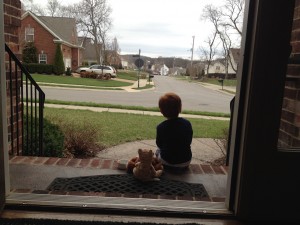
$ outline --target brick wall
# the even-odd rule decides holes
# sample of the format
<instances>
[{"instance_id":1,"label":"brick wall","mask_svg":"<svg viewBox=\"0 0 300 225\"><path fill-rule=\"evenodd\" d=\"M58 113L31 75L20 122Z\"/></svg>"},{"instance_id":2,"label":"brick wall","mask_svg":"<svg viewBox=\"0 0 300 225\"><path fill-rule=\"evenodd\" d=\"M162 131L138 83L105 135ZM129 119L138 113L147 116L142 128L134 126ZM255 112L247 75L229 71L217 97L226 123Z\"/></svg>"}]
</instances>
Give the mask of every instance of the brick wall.
<instances>
[{"instance_id":1,"label":"brick wall","mask_svg":"<svg viewBox=\"0 0 300 225\"><path fill-rule=\"evenodd\" d=\"M34 44L35 46L38 50L38 54L42 53L47 54L47 64L53 64L56 48L56 44L53 42L54 36L43 27L30 16L28 16L22 20L22 26L20 30L21 37L25 37L25 28L28 27L34 28ZM21 44L21 48L22 50L24 43L25 45L25 38L22 38Z\"/></svg>"},{"instance_id":2,"label":"brick wall","mask_svg":"<svg viewBox=\"0 0 300 225\"><path fill-rule=\"evenodd\" d=\"M82 58L82 54L80 54L80 50L73 48L72 51L72 57L71 68L74 72L78 67L80 65L81 65Z\"/></svg>"},{"instance_id":3,"label":"brick wall","mask_svg":"<svg viewBox=\"0 0 300 225\"><path fill-rule=\"evenodd\" d=\"M3 4L4 12L4 34L5 42L14 53L17 57L20 56L19 47L19 29L21 25L21 19L20 21L21 13L21 4L20 0L4 0ZM6 72L7 82L7 104L8 126L9 150L10 153L16 151L17 142L21 143L22 139L21 135L17 136L15 131L18 123L20 129L22 129L21 124L20 112L18 116L15 110L18 103L19 109L21 104L16 102L16 88L21 84L20 79L20 73L14 71L14 66L12 63L12 72L17 76L14 76L12 81L13 87L12 91L9 90L9 72ZM6 71L9 71L8 55L6 55L5 63ZM19 118L19 120L14 120L14 124L11 124L11 112L13 112L13 118ZM12 99L13 105L12 109L10 106ZM15 132L12 136L12 129ZM14 149L12 149L12 144L13 142ZM12 98L10 97L12 94Z\"/></svg>"},{"instance_id":4,"label":"brick wall","mask_svg":"<svg viewBox=\"0 0 300 225\"><path fill-rule=\"evenodd\" d=\"M281 122L279 134L279 138L278 145L285 148L300 148L300 0L296 0L294 14L294 18L292 31L291 36L291 43L292 49L291 58L293 63L288 64L287 75L287 80L285 85L285 89L282 110Z\"/></svg>"},{"instance_id":5,"label":"brick wall","mask_svg":"<svg viewBox=\"0 0 300 225\"><path fill-rule=\"evenodd\" d=\"M18 30L21 25L21 19L20 21L21 13L21 4L20 0L4 0L4 6L3 4L4 12L4 29L5 41L9 46L14 53L19 53L19 39Z\"/></svg>"}]
</instances>

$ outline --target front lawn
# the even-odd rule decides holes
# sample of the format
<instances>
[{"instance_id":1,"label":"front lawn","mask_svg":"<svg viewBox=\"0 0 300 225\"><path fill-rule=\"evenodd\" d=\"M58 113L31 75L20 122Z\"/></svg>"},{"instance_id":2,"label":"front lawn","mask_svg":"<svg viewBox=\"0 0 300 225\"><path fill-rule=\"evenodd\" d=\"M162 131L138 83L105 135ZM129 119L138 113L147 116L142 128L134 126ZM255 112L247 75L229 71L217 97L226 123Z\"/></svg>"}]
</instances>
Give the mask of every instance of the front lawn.
<instances>
[{"instance_id":1,"label":"front lawn","mask_svg":"<svg viewBox=\"0 0 300 225\"><path fill-rule=\"evenodd\" d=\"M72 127L73 130L83 130L93 128L97 133L97 137L98 143L107 147L138 140L151 139L155 139L156 133L156 126L165 119L163 116L158 116L142 115L123 113L101 112L94 112L86 110L79 110L61 109L49 108L45 107L45 118L61 127L62 130ZM229 121L198 119L189 119L192 124L194 132L194 138L204 137L205 138L222 138L224 133L224 129L227 129L229 125Z\"/></svg>"},{"instance_id":2,"label":"front lawn","mask_svg":"<svg viewBox=\"0 0 300 225\"><path fill-rule=\"evenodd\" d=\"M136 71L124 70L118 70L117 73L117 78L128 80L131 80L136 81L137 79L137 73Z\"/></svg>"},{"instance_id":3,"label":"front lawn","mask_svg":"<svg viewBox=\"0 0 300 225\"><path fill-rule=\"evenodd\" d=\"M32 74L33 79L37 82L41 82L55 84L59 84L80 85L88 86L103 87L120 87L129 86L133 84L129 82L120 81L112 79L110 80L104 80L85 78L79 78L68 76L45 75L38 74Z\"/></svg>"}]
</instances>

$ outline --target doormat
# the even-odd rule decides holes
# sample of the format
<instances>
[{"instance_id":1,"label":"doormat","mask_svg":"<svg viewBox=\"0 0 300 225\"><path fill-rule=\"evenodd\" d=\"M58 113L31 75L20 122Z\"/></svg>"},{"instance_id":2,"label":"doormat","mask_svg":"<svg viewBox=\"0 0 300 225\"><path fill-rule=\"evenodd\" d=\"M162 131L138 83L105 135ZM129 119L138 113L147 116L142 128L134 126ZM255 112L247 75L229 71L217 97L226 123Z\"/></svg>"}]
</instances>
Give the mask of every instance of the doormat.
<instances>
[{"instance_id":1,"label":"doormat","mask_svg":"<svg viewBox=\"0 0 300 225\"><path fill-rule=\"evenodd\" d=\"M64 191L68 192L72 191L81 192L100 192L109 193L109 192L125 194L146 194L161 195L182 196L191 197L208 198L209 196L205 188L202 184L189 183L181 181L171 180L164 178L160 178L160 180L151 181L146 183L144 183L134 178L132 174L123 174L119 175L106 175L88 176L69 178L55 178L52 183L48 186L47 191Z\"/></svg>"},{"instance_id":2,"label":"doormat","mask_svg":"<svg viewBox=\"0 0 300 225\"><path fill-rule=\"evenodd\" d=\"M104 222L98 221L84 221L64 220L44 219L8 219L0 218L0 224L3 225L122 225L126 224L137 225L143 224L144 225L163 225L166 223L150 223L144 222L146 223L130 222L131 223L124 222L120 222L102 221ZM184 225L197 225L194 223L188 223Z\"/></svg>"}]
</instances>

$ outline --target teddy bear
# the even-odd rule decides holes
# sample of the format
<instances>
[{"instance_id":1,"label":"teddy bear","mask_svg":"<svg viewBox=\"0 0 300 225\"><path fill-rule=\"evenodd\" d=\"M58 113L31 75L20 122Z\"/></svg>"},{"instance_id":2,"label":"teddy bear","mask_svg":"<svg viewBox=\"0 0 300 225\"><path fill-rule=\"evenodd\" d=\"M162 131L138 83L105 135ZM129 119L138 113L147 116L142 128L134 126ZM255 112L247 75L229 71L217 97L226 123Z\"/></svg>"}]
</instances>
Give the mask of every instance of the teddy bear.
<instances>
[{"instance_id":1,"label":"teddy bear","mask_svg":"<svg viewBox=\"0 0 300 225\"><path fill-rule=\"evenodd\" d=\"M145 182L146 181L150 181L161 176L163 171L163 168L161 164L157 159L153 157L153 153L152 150L144 149L138 149L138 157L135 157L132 161L131 159L131 163L135 161L135 165L133 169L133 173L134 177L141 181ZM158 170L157 171L153 165L153 163L155 163Z\"/></svg>"},{"instance_id":2,"label":"teddy bear","mask_svg":"<svg viewBox=\"0 0 300 225\"><path fill-rule=\"evenodd\" d=\"M133 173L133 169L135 166L138 161L139 163L139 158L140 157L136 156L132 158L127 162L126 163L126 169L128 173ZM161 160L159 160L155 155L152 159L152 164L156 171L161 170L163 170L163 166Z\"/></svg>"}]
</instances>

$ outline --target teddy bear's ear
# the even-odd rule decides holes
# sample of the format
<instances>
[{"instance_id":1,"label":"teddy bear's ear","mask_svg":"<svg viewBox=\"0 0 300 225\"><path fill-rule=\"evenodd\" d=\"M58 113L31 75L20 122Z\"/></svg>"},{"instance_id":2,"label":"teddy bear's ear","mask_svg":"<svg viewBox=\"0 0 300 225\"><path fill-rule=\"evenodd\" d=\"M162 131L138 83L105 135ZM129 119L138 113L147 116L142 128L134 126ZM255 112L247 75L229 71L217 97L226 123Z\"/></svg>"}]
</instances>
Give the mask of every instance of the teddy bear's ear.
<instances>
[{"instance_id":1,"label":"teddy bear's ear","mask_svg":"<svg viewBox=\"0 0 300 225\"><path fill-rule=\"evenodd\" d=\"M152 150L150 148L149 153L153 154Z\"/></svg>"},{"instance_id":2,"label":"teddy bear's ear","mask_svg":"<svg viewBox=\"0 0 300 225\"><path fill-rule=\"evenodd\" d=\"M138 153L141 153L142 151L142 149L138 149Z\"/></svg>"}]
</instances>

